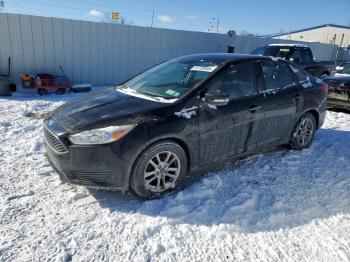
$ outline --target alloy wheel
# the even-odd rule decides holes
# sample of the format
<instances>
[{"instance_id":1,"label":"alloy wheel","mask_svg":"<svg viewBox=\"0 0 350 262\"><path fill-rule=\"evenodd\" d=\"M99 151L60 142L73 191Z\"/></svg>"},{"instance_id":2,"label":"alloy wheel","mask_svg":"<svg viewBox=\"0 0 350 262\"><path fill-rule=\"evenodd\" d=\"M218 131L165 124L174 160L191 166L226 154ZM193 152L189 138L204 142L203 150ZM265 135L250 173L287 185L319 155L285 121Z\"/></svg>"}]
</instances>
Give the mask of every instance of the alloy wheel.
<instances>
[{"instance_id":1,"label":"alloy wheel","mask_svg":"<svg viewBox=\"0 0 350 262\"><path fill-rule=\"evenodd\" d=\"M150 159L144 171L144 184L146 188L152 192L157 193L161 193L171 188L174 188L177 181L179 177L181 169L181 165L180 161L178 157L175 153L168 151L164 151L159 153L158 153Z\"/></svg>"},{"instance_id":2,"label":"alloy wheel","mask_svg":"<svg viewBox=\"0 0 350 262\"><path fill-rule=\"evenodd\" d=\"M314 130L314 125L313 121L309 118L303 118L298 125L295 133L296 139L300 146L304 146L308 144L310 141L312 137Z\"/></svg>"}]
</instances>

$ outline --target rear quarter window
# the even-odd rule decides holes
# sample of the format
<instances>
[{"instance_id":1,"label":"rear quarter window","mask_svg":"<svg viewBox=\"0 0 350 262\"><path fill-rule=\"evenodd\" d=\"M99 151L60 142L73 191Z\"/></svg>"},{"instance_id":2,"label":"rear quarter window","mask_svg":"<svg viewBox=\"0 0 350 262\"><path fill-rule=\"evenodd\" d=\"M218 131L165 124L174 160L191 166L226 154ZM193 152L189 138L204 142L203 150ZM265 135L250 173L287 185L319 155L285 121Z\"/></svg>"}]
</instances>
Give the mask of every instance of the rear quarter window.
<instances>
[{"instance_id":1,"label":"rear quarter window","mask_svg":"<svg viewBox=\"0 0 350 262\"><path fill-rule=\"evenodd\" d=\"M315 80L314 79L309 73L302 69L294 65L291 64L289 65L291 69L296 75L298 79L298 83L302 85L305 88L311 86L311 81Z\"/></svg>"},{"instance_id":2,"label":"rear quarter window","mask_svg":"<svg viewBox=\"0 0 350 262\"><path fill-rule=\"evenodd\" d=\"M267 91L271 91L289 87L290 86L296 85L298 81L298 79L286 62L278 61L280 62L270 61L262 61L261 63L261 67L265 84L265 90Z\"/></svg>"}]
</instances>

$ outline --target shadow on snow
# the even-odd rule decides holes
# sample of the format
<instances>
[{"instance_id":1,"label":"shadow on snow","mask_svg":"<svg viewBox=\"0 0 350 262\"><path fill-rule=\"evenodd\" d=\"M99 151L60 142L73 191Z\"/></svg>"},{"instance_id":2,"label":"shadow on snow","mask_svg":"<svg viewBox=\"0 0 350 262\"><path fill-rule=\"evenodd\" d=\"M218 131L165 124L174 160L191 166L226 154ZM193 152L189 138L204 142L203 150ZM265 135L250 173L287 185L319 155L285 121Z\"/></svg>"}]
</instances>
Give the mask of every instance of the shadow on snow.
<instances>
[{"instance_id":1,"label":"shadow on snow","mask_svg":"<svg viewBox=\"0 0 350 262\"><path fill-rule=\"evenodd\" d=\"M90 191L103 208L107 208L112 212L138 213L155 217L166 217L172 221L168 223L204 225L208 226L212 225L227 224L233 225L235 230L245 232L253 232L275 230L302 225L310 222L315 219L327 218L337 214L350 212L350 132L328 129L322 129L317 132L313 145L309 148L301 151L285 150L287 149L249 157L228 168L215 172L207 172L204 177L181 190L173 193L161 199L149 201L140 200L131 194L124 195L116 192Z\"/></svg>"}]
</instances>

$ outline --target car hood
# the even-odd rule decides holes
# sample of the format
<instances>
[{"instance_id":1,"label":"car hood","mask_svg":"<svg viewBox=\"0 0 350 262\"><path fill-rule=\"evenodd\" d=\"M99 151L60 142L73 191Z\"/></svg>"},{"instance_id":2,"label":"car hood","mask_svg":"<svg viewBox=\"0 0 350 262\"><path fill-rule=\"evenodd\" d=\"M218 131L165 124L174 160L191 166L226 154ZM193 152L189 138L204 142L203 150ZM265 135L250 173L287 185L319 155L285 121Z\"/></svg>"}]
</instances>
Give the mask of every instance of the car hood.
<instances>
[{"instance_id":1,"label":"car hood","mask_svg":"<svg viewBox=\"0 0 350 262\"><path fill-rule=\"evenodd\" d=\"M116 91L114 87L105 91L82 97L68 102L51 112L51 116L62 125L65 129L71 133L81 132L81 131L113 125L121 125L135 123L139 123L148 119L157 118L153 113L156 109L169 106L168 104L148 100L136 97Z\"/></svg>"},{"instance_id":2,"label":"car hood","mask_svg":"<svg viewBox=\"0 0 350 262\"><path fill-rule=\"evenodd\" d=\"M336 73L336 74L329 76L323 79L325 82L330 81L335 81L333 80L339 81L350 82L350 74L346 74Z\"/></svg>"}]
</instances>

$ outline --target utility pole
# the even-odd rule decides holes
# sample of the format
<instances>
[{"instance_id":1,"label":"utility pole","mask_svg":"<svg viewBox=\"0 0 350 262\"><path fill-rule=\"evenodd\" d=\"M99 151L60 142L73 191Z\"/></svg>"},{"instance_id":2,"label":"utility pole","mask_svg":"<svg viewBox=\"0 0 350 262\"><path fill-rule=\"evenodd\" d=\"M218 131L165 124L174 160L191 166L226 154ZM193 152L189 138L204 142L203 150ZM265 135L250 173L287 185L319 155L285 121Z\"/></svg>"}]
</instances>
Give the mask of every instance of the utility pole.
<instances>
[{"instance_id":1,"label":"utility pole","mask_svg":"<svg viewBox=\"0 0 350 262\"><path fill-rule=\"evenodd\" d=\"M219 26L219 20L220 22L219 18L219 16L217 19L217 23L216 32L218 32Z\"/></svg>"},{"instance_id":2,"label":"utility pole","mask_svg":"<svg viewBox=\"0 0 350 262\"><path fill-rule=\"evenodd\" d=\"M342 48L342 46L344 38L344 34L343 33L341 39L340 43L337 48L336 57L336 61L338 61L339 52Z\"/></svg>"},{"instance_id":3,"label":"utility pole","mask_svg":"<svg viewBox=\"0 0 350 262\"><path fill-rule=\"evenodd\" d=\"M154 20L154 16L155 12L153 8L152 14L152 18L151 27L153 27Z\"/></svg>"},{"instance_id":4,"label":"utility pole","mask_svg":"<svg viewBox=\"0 0 350 262\"><path fill-rule=\"evenodd\" d=\"M214 31L215 21L216 19L213 17L211 21L210 20L209 25L208 32Z\"/></svg>"}]
</instances>

